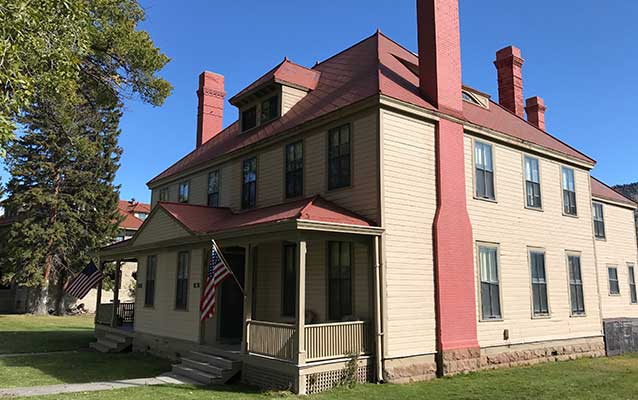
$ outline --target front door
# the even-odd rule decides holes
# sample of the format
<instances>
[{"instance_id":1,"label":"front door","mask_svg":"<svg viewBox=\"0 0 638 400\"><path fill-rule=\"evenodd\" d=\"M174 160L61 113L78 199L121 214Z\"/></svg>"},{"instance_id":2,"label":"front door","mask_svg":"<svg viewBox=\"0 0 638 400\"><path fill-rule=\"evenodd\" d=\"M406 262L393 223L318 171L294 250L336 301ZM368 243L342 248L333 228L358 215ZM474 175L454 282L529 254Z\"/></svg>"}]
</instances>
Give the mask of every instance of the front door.
<instances>
[{"instance_id":1,"label":"front door","mask_svg":"<svg viewBox=\"0 0 638 400\"><path fill-rule=\"evenodd\" d=\"M219 329L219 334L220 342L229 343L237 343L241 342L243 330L243 307L244 297L235 280L231 276L221 284L220 302ZM230 267L243 288L244 282L245 253L243 249L231 249L223 249L223 254Z\"/></svg>"}]
</instances>

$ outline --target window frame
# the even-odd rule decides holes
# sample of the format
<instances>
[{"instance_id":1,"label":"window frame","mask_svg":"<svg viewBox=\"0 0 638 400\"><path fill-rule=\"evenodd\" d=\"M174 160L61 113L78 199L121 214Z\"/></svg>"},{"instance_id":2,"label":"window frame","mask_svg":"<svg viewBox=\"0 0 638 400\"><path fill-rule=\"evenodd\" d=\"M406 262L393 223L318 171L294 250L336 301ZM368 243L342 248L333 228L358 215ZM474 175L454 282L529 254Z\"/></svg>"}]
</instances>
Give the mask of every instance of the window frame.
<instances>
[{"instance_id":1,"label":"window frame","mask_svg":"<svg viewBox=\"0 0 638 400\"><path fill-rule=\"evenodd\" d=\"M190 270L191 256L190 251L179 251L177 254L177 266L176 271L175 292L174 311L188 311L189 301ZM185 266L186 272L186 278L180 278L182 255L186 255L186 262ZM183 296L183 304L178 302L179 300L180 288L179 284L181 279L186 281Z\"/></svg>"},{"instance_id":2,"label":"window frame","mask_svg":"<svg viewBox=\"0 0 638 400\"><path fill-rule=\"evenodd\" d=\"M578 206L577 195L576 174L575 169L571 167L565 165L561 165L559 172L560 176L562 211L563 216L574 217L578 217ZM572 192L564 188L565 184L563 171L566 170L571 171L573 182L574 209L574 213L566 212L566 208L567 204L565 202L565 192Z\"/></svg>"},{"instance_id":3,"label":"window frame","mask_svg":"<svg viewBox=\"0 0 638 400\"><path fill-rule=\"evenodd\" d=\"M353 143L354 139L354 132L352 123L349 122L344 124L339 125L328 130L326 145L327 144L326 150L327 186L328 191L336 190L353 187L353 168L354 164L353 159L354 147ZM339 149L339 155L334 157L335 159L339 157L339 161L348 159L348 179L346 184L343 176L338 176L332 179L332 162L333 158L332 153L331 139L333 132L338 132L339 138L339 142L341 142L341 130L347 127L348 129L348 152L347 157L341 153L340 144ZM340 164L337 173L344 174ZM344 179L344 183L339 181Z\"/></svg>"},{"instance_id":4,"label":"window frame","mask_svg":"<svg viewBox=\"0 0 638 400\"><path fill-rule=\"evenodd\" d=\"M253 209L257 207L257 191L258 169L258 163L257 156L254 156L247 158L242 161L241 176L241 210ZM246 164L249 162L254 162L254 181L246 182ZM254 198L246 199L246 195L247 185L254 185Z\"/></svg>"},{"instance_id":5,"label":"window frame","mask_svg":"<svg viewBox=\"0 0 638 400\"><path fill-rule=\"evenodd\" d=\"M281 316L288 318L296 318L296 313L297 300L296 287L297 263L297 245L294 243L284 243L282 250L282 272L281 301ZM289 272L287 264L288 260L289 250L292 250L292 287L289 287L290 282L287 278L287 273ZM292 297L292 305L287 304L288 296ZM293 293L286 293L291 290ZM286 309L290 306L290 310Z\"/></svg>"},{"instance_id":6,"label":"window frame","mask_svg":"<svg viewBox=\"0 0 638 400\"><path fill-rule=\"evenodd\" d=\"M504 320L504 314L502 294L500 251L500 244L497 243L485 242L480 241L476 243L476 259L478 288L478 308L479 322L499 322ZM491 318L485 318L483 310L483 280L481 270L481 248L486 248L491 250L495 250L496 270L498 286L498 293L497 300L498 298L499 315ZM491 295L489 299L493 299Z\"/></svg>"},{"instance_id":7,"label":"window frame","mask_svg":"<svg viewBox=\"0 0 638 400\"><path fill-rule=\"evenodd\" d=\"M266 123L270 122L276 119L280 116L280 111L281 105L280 98L279 94L275 94L269 97L268 97L260 102L259 113L259 120L258 125L262 125ZM267 119L263 119L264 113L264 104L268 103L272 102L269 107L274 104L275 108L274 107L275 112ZM274 99L274 102L271 101Z\"/></svg>"},{"instance_id":8,"label":"window frame","mask_svg":"<svg viewBox=\"0 0 638 400\"><path fill-rule=\"evenodd\" d=\"M190 200L190 180L185 180L178 183L178 203L188 204ZM182 187L186 187L186 195L185 200L182 196Z\"/></svg>"},{"instance_id":9,"label":"window frame","mask_svg":"<svg viewBox=\"0 0 638 400\"><path fill-rule=\"evenodd\" d=\"M585 299L585 287L583 278L582 273L582 253L575 251L566 251L565 256L567 271L567 286L569 298L570 308L570 317L587 317L587 309ZM581 291L582 302L583 304L582 311L574 311L574 303L571 289L572 287L572 275L570 261L570 257L574 257L578 258L579 262L580 283L579 284Z\"/></svg>"},{"instance_id":10,"label":"window frame","mask_svg":"<svg viewBox=\"0 0 638 400\"><path fill-rule=\"evenodd\" d=\"M592 201L592 219L594 227L594 236L596 240L606 240L606 230L604 212L604 206L602 202ZM596 207L600 207L600 219L597 219L596 212ZM599 229L597 224L602 224L602 235L599 234Z\"/></svg>"},{"instance_id":11,"label":"window frame","mask_svg":"<svg viewBox=\"0 0 638 400\"><path fill-rule=\"evenodd\" d=\"M543 211L543 195L542 184L541 163L541 159L537 157L533 156L529 154L523 153L523 174L524 200L525 208L532 210L539 211ZM538 169L537 173L538 177L538 182L531 181L527 179L527 160L531 160L535 161ZM534 184L538 185L538 194L539 206L529 204L530 197L528 187L528 183Z\"/></svg>"},{"instance_id":12,"label":"window frame","mask_svg":"<svg viewBox=\"0 0 638 400\"><path fill-rule=\"evenodd\" d=\"M355 273L354 272L355 265L354 254L354 242L344 241L327 241L327 257L326 261L327 265L326 272L327 286L326 284L327 294L326 300L327 304L327 321L337 322L341 321L346 317L355 315L355 307L354 300L355 298L354 287L355 289L354 280ZM342 275L343 277L342 271L339 271L339 295L340 302L339 318L333 318L337 315L333 315L330 300L335 297L332 292L336 289L333 286L332 271L333 267L332 262L332 244L338 244L339 250L339 264L338 268L341 270L344 266L341 263L342 246L345 244L349 244L349 276L348 280L349 284L350 304L350 313L343 313L342 293L341 292L343 280Z\"/></svg>"},{"instance_id":13,"label":"window frame","mask_svg":"<svg viewBox=\"0 0 638 400\"><path fill-rule=\"evenodd\" d=\"M260 113L258 109L257 104L255 104L242 110L240 113L241 133L243 133L249 131L258 127L259 125L259 121ZM244 115L248 112L252 112L253 109L255 113L254 124L254 125L248 128L246 128L244 119Z\"/></svg>"},{"instance_id":14,"label":"window frame","mask_svg":"<svg viewBox=\"0 0 638 400\"><path fill-rule=\"evenodd\" d=\"M207 176L207 207L219 207L220 201L221 174L220 169L216 169L209 172ZM210 181L213 174L217 175L217 183L216 192L211 192ZM211 195L216 194L216 205L211 205Z\"/></svg>"},{"instance_id":15,"label":"window frame","mask_svg":"<svg viewBox=\"0 0 638 400\"><path fill-rule=\"evenodd\" d=\"M167 187L160 188L158 192L158 201L161 202L166 202L170 200L170 187L167 186Z\"/></svg>"},{"instance_id":16,"label":"window frame","mask_svg":"<svg viewBox=\"0 0 638 400\"><path fill-rule=\"evenodd\" d=\"M303 197L304 193L305 173L305 151L304 140L300 139L293 142L290 142L284 145L284 189L284 199L293 199ZM301 145L301 167L295 170L288 171L288 167L289 160L288 158L289 152L289 148L297 145ZM289 174L295 174L293 173L299 174L298 179L300 179L299 185L299 194L289 193L288 189L289 187Z\"/></svg>"},{"instance_id":17,"label":"window frame","mask_svg":"<svg viewBox=\"0 0 638 400\"><path fill-rule=\"evenodd\" d=\"M472 142L472 151L473 185L473 198L479 200L497 203L498 201L496 179L496 170L495 147L493 143L474 138ZM479 176L478 172L477 157L476 153L478 145L484 146L490 149L491 163L491 172L492 190L492 197L483 196L479 194L479 187L478 182ZM484 174L487 170L483 169ZM486 193L487 195L487 189L485 189Z\"/></svg>"},{"instance_id":18,"label":"window frame","mask_svg":"<svg viewBox=\"0 0 638 400\"><path fill-rule=\"evenodd\" d=\"M636 284L636 273L635 264L631 263L627 263L628 273L628 282L630 298L630 305L638 305L638 290Z\"/></svg>"},{"instance_id":19,"label":"window frame","mask_svg":"<svg viewBox=\"0 0 638 400\"><path fill-rule=\"evenodd\" d=\"M156 285L155 285L157 277L157 255L148 255L146 261L146 268L144 294L144 308L154 308L155 303ZM151 265L153 266L152 279L149 279ZM149 285L149 281L153 282L151 291ZM154 260L153 264L150 260ZM151 301L149 303L149 297ZM151 295L149 296L149 291Z\"/></svg>"},{"instance_id":20,"label":"window frame","mask_svg":"<svg viewBox=\"0 0 638 400\"><path fill-rule=\"evenodd\" d=\"M617 265L608 264L607 269L608 295L616 297L621 296L620 279ZM616 278L612 279L612 271L614 274ZM615 282L615 287L611 287L613 282Z\"/></svg>"},{"instance_id":21,"label":"window frame","mask_svg":"<svg viewBox=\"0 0 638 400\"><path fill-rule=\"evenodd\" d=\"M533 319L544 319L551 318L551 314L552 316L549 294L549 290L547 270L547 255L544 248L534 247L528 247L528 263L530 270L530 289L531 311ZM541 311L537 312L536 309L534 297L534 284L539 285L544 284L545 288L545 300L547 311L545 312ZM543 267L544 283L534 283L534 271L532 263L533 259L533 254L541 254L543 258Z\"/></svg>"}]
</instances>

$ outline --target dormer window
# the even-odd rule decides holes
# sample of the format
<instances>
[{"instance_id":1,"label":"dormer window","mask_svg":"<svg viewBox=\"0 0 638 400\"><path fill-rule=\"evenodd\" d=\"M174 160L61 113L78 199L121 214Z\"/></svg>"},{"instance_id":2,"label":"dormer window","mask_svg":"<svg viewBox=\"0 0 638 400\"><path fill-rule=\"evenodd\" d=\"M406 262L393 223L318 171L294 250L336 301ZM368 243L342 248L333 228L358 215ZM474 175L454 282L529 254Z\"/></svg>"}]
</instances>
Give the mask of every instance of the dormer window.
<instances>
[{"instance_id":1,"label":"dormer window","mask_svg":"<svg viewBox=\"0 0 638 400\"><path fill-rule=\"evenodd\" d=\"M261 103L261 111L260 124L263 124L274 119L278 117L279 101L279 96L273 96Z\"/></svg>"},{"instance_id":2,"label":"dormer window","mask_svg":"<svg viewBox=\"0 0 638 400\"><path fill-rule=\"evenodd\" d=\"M242 111L242 131L246 131L253 128L257 127L257 108L258 107L254 106Z\"/></svg>"}]
</instances>

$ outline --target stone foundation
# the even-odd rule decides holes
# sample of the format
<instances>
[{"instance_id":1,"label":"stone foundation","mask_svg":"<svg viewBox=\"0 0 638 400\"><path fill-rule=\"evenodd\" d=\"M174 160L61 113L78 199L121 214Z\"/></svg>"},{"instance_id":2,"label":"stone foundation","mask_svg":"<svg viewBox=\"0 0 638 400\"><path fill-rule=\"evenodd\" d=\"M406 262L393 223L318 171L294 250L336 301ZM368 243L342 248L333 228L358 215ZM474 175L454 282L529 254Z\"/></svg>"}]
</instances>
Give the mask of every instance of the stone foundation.
<instances>
[{"instance_id":1,"label":"stone foundation","mask_svg":"<svg viewBox=\"0 0 638 400\"><path fill-rule=\"evenodd\" d=\"M407 383L430 380L436 378L437 368L436 360L434 354L430 355L425 355L395 359L391 359L385 360L383 377L385 382L396 383Z\"/></svg>"},{"instance_id":2,"label":"stone foundation","mask_svg":"<svg viewBox=\"0 0 638 400\"><path fill-rule=\"evenodd\" d=\"M156 356L174 361L178 360L182 354L184 355L191 351L197 350L202 347L197 343L173 338L166 338L136 331L133 341L133 351L148 353Z\"/></svg>"},{"instance_id":3,"label":"stone foundation","mask_svg":"<svg viewBox=\"0 0 638 400\"><path fill-rule=\"evenodd\" d=\"M479 370L533 365L545 362L572 360L587 357L600 357L605 355L604 341L602 337L573 339L494 347L478 349L468 349L445 352L442 356L442 363L441 374L446 375L452 375Z\"/></svg>"}]
</instances>

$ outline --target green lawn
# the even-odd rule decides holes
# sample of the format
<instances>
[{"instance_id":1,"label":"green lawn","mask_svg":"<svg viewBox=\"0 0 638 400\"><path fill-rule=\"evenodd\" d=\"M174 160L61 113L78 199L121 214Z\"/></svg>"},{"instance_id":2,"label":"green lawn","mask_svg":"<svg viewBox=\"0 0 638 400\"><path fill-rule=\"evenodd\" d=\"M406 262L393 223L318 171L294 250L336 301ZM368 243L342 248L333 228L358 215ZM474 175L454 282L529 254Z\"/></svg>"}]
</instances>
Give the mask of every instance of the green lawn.
<instances>
[{"instance_id":1,"label":"green lawn","mask_svg":"<svg viewBox=\"0 0 638 400\"><path fill-rule=\"evenodd\" d=\"M102 353L85 351L84 352L12 357L0 358L0 388L48 385L67 383L80 383L100 381L153 377L170 370L170 362L139 353Z\"/></svg>"},{"instance_id":2,"label":"green lawn","mask_svg":"<svg viewBox=\"0 0 638 400\"><path fill-rule=\"evenodd\" d=\"M82 348L87 348L89 343L94 340L93 335L93 327L94 315L89 315L62 317L22 315L0 315L0 354L15 353L44 352L68 350L74 350Z\"/></svg>"},{"instance_id":3,"label":"green lawn","mask_svg":"<svg viewBox=\"0 0 638 400\"><path fill-rule=\"evenodd\" d=\"M501 400L517 399L530 400L557 399L561 400L574 399L582 400L605 399L621 400L638 398L638 354L610 359L604 358L545 364L533 367L496 370L408 385L361 385L351 389L337 390L309 397L318 400L347 400L364 399L379 400L426 399L430 400L449 399L476 400L480 399ZM248 388L231 386L208 389L185 386L164 386L127 389L114 391L47 396L38 398L42 400L66 400L77 399L100 400L171 400L175 399L206 400L265 399L279 396L279 394L262 394Z\"/></svg>"}]
</instances>

